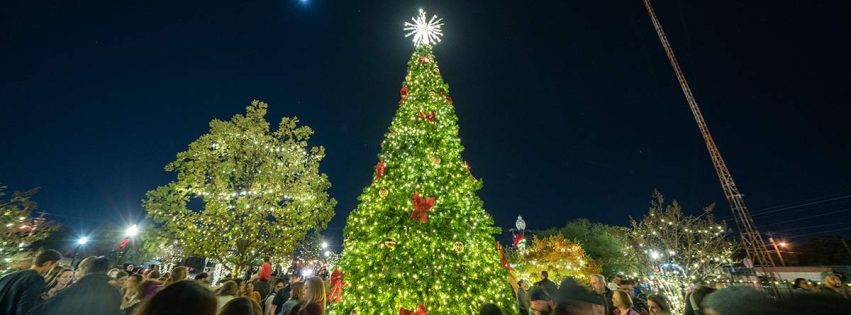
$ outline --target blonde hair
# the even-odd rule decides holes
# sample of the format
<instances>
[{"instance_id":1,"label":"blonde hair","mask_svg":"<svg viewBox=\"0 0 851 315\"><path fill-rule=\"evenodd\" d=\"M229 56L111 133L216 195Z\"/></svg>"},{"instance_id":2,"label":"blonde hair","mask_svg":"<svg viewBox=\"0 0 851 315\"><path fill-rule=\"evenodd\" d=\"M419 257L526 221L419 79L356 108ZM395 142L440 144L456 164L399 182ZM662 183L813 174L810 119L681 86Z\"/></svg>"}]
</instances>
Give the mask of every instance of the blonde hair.
<instances>
[{"instance_id":1,"label":"blonde hair","mask_svg":"<svg viewBox=\"0 0 851 315\"><path fill-rule=\"evenodd\" d=\"M625 308L630 308L634 305L629 294L623 291L617 290L618 291L613 291L613 296L618 296L618 299ZM613 306L618 307L618 304Z\"/></svg>"},{"instance_id":2,"label":"blonde hair","mask_svg":"<svg viewBox=\"0 0 851 315\"><path fill-rule=\"evenodd\" d=\"M321 305L324 310L326 301L324 282L321 278L317 277L311 277L305 281L305 286L309 285L310 289L306 295L302 296L302 304L301 309L305 309L308 305L312 303L317 303Z\"/></svg>"}]
</instances>

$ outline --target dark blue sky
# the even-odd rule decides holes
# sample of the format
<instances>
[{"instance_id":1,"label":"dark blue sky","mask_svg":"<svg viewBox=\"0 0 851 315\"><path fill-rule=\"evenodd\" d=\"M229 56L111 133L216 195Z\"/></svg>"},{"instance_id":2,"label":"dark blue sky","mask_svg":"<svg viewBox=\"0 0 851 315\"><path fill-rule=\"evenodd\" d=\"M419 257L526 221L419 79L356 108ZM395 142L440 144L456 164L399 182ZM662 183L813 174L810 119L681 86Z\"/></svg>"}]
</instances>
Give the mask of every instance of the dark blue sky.
<instances>
[{"instance_id":1,"label":"dark blue sky","mask_svg":"<svg viewBox=\"0 0 851 315\"><path fill-rule=\"evenodd\" d=\"M362 188L369 183L381 139L392 118L412 46L400 27L420 6L445 18L445 40L434 49L457 108L465 157L485 185L480 195L499 226L508 229L520 213L532 228L545 228L580 216L612 224L626 224L628 217L644 213L654 186L694 211L716 201L718 217L730 213L698 131L640 0L592 1L306 1L73 1L9 0L0 4L0 181L14 190L42 186L38 201L56 219L79 229L143 217L140 201L145 192L174 178L161 168L203 132L212 118L228 119L256 98L270 103L269 120L295 115L317 131L312 144L326 146L328 155L322 166L334 185L332 195L340 202L330 232L339 233ZM658 1L654 3L723 155L753 211L808 200L840 199L767 213L755 219L764 229L795 234L846 228L851 221L851 164L850 90L851 6L847 1Z\"/></svg>"}]
</instances>

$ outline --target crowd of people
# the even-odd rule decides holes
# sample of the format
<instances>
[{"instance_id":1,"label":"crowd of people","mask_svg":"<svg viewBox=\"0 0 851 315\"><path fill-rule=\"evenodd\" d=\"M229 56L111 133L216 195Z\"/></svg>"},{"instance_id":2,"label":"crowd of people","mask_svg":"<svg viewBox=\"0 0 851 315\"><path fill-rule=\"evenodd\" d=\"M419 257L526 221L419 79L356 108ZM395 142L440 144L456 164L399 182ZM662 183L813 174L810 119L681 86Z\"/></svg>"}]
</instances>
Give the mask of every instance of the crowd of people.
<instances>
[{"instance_id":1,"label":"crowd of people","mask_svg":"<svg viewBox=\"0 0 851 315\"><path fill-rule=\"evenodd\" d=\"M324 315L326 307L326 282L320 277L299 278L294 272L288 279L274 278L268 257L257 272L245 277L228 277L212 285L209 275L202 272L191 277L183 265L161 273L157 265L141 270L130 264L116 267L106 257L87 257L74 269L59 265L63 255L52 249L37 253L29 269L14 272L0 278L0 315L46 315L61 314L84 315L145 315L168 314L209 315ZM665 296L646 294L635 281L616 276L608 283L603 275L591 275L589 288L568 277L558 284L549 279L547 272L542 272L542 279L529 286L526 281L518 281L517 304L521 314L545 315L554 314L599 315L673 315L671 304ZM754 288L739 286L720 288L697 286L685 296L684 315L841 314L851 309L850 294L837 275L825 273L822 284L816 286L806 279L797 279L789 296L776 298ZM501 315L506 313L493 303L480 306L480 315Z\"/></svg>"},{"instance_id":2,"label":"crowd of people","mask_svg":"<svg viewBox=\"0 0 851 315\"><path fill-rule=\"evenodd\" d=\"M207 315L325 315L325 281L318 277L279 279L273 279L272 268L267 257L257 272L247 277L227 277L215 285L211 284L209 274L202 272L190 277L183 265L162 273L156 264L142 270L131 264L114 267L108 258L91 256L82 259L75 270L59 264L63 257L57 250L44 250L37 254L29 269L14 272L0 278L0 314L7 315L145 315L168 314Z\"/></svg>"}]
</instances>

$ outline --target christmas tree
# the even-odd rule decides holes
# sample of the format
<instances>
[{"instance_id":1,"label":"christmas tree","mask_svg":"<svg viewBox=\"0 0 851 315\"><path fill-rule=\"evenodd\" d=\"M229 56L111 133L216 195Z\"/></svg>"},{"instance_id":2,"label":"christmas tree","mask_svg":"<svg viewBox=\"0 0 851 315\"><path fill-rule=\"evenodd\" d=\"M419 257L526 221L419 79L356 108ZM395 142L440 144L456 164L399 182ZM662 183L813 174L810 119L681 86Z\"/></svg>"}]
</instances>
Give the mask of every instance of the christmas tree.
<instances>
[{"instance_id":1,"label":"christmas tree","mask_svg":"<svg viewBox=\"0 0 851 315\"><path fill-rule=\"evenodd\" d=\"M495 303L507 314L517 314L514 295L508 280L508 263L493 235L499 233L475 192L482 187L481 181L476 179L461 156L463 149L458 136L458 126L447 84L443 81L432 51L433 44L440 40L440 18L427 19L421 10L420 15L407 25L416 44L416 49L408 63L408 73L402 86L399 107L382 144L372 183L360 194L358 207L350 214L344 234L344 248L338 271L331 278L330 298L333 304L330 308L331 314L349 314L353 311L359 314L474 314L485 303Z\"/></svg>"}]
</instances>

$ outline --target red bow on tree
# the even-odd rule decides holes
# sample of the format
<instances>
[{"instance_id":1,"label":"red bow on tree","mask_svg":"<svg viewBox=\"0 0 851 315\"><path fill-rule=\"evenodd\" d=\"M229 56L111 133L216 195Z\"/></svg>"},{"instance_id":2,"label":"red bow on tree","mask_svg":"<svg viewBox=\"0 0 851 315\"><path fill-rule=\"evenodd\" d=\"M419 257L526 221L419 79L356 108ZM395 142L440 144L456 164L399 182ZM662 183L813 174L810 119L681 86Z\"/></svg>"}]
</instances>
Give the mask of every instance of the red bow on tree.
<instances>
[{"instance_id":1,"label":"red bow on tree","mask_svg":"<svg viewBox=\"0 0 851 315\"><path fill-rule=\"evenodd\" d=\"M498 240L497 242L496 240L496 245L500 256L500 260L502 267L509 271L512 269L509 263L506 258L502 247Z\"/></svg>"},{"instance_id":2,"label":"red bow on tree","mask_svg":"<svg viewBox=\"0 0 851 315\"><path fill-rule=\"evenodd\" d=\"M430 112L426 114L423 110L420 110L419 115L422 118L430 122L433 122L435 119L435 114L434 112Z\"/></svg>"},{"instance_id":3,"label":"red bow on tree","mask_svg":"<svg viewBox=\"0 0 851 315\"><path fill-rule=\"evenodd\" d=\"M415 311L411 311L404 308L404 307L400 309L400 315L428 315L428 313L426 309L423 304L418 304L418 305Z\"/></svg>"},{"instance_id":4,"label":"red bow on tree","mask_svg":"<svg viewBox=\"0 0 851 315\"><path fill-rule=\"evenodd\" d=\"M524 237L523 233L519 233L514 235L513 243L511 244L516 247L524 238Z\"/></svg>"},{"instance_id":5,"label":"red bow on tree","mask_svg":"<svg viewBox=\"0 0 851 315\"><path fill-rule=\"evenodd\" d=\"M429 57L425 56L421 56L419 57L418 58L418 63L421 64L428 62L432 61L431 60Z\"/></svg>"},{"instance_id":6,"label":"red bow on tree","mask_svg":"<svg viewBox=\"0 0 851 315\"><path fill-rule=\"evenodd\" d=\"M414 207L414 211L412 212L411 217L415 219L419 217L421 223L427 222L427 212L432 209L435 203L435 197L424 198L417 192L415 192L412 199Z\"/></svg>"},{"instance_id":7,"label":"red bow on tree","mask_svg":"<svg viewBox=\"0 0 851 315\"><path fill-rule=\"evenodd\" d=\"M374 183L382 177L384 173L386 164L382 161L379 161L376 166L376 173L373 182Z\"/></svg>"},{"instance_id":8,"label":"red bow on tree","mask_svg":"<svg viewBox=\"0 0 851 315\"><path fill-rule=\"evenodd\" d=\"M407 85L403 85L403 86L400 91L400 96L401 98L399 102L400 107L407 99L409 94Z\"/></svg>"},{"instance_id":9,"label":"red bow on tree","mask_svg":"<svg viewBox=\"0 0 851 315\"><path fill-rule=\"evenodd\" d=\"M331 289L328 295L328 301L334 301L338 304L340 302L343 284L342 280L345 275L344 273L340 272L338 268L335 268L330 277L330 283Z\"/></svg>"}]
</instances>

